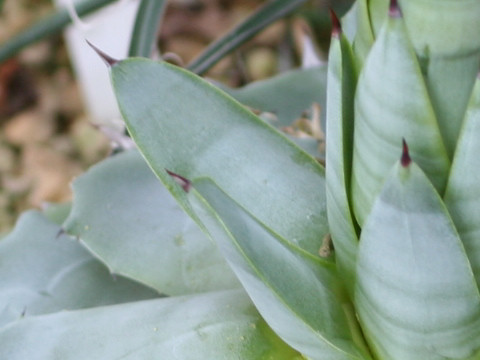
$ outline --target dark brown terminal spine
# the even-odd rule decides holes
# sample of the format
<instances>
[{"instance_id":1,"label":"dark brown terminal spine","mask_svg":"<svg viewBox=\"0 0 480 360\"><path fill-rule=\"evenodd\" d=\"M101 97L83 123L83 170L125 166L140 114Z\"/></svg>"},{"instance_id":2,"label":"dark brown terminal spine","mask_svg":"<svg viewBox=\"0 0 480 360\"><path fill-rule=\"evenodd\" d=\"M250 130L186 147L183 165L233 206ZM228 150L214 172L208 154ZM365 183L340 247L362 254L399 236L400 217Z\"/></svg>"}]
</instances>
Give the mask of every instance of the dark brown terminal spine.
<instances>
[{"instance_id":1,"label":"dark brown terminal spine","mask_svg":"<svg viewBox=\"0 0 480 360\"><path fill-rule=\"evenodd\" d=\"M390 1L389 12L389 16L392 18L398 18L402 17L402 13L397 0L392 0Z\"/></svg>"},{"instance_id":2,"label":"dark brown terminal spine","mask_svg":"<svg viewBox=\"0 0 480 360\"><path fill-rule=\"evenodd\" d=\"M407 167L409 166L412 160L411 159L409 152L408 146L405 140L406 139L402 139L402 143L403 147L401 159L400 161L402 166L406 168Z\"/></svg>"},{"instance_id":3,"label":"dark brown terminal spine","mask_svg":"<svg viewBox=\"0 0 480 360\"><path fill-rule=\"evenodd\" d=\"M98 54L107 65L107 66L112 67L118 63L120 61L116 59L115 59L104 52L92 44L90 41L86 40L87 44Z\"/></svg>"},{"instance_id":4,"label":"dark brown terminal spine","mask_svg":"<svg viewBox=\"0 0 480 360\"><path fill-rule=\"evenodd\" d=\"M329 10L332 23L332 34L331 32L332 37L339 38L342 32L342 29L341 24L337 16L334 11L330 8Z\"/></svg>"}]
</instances>

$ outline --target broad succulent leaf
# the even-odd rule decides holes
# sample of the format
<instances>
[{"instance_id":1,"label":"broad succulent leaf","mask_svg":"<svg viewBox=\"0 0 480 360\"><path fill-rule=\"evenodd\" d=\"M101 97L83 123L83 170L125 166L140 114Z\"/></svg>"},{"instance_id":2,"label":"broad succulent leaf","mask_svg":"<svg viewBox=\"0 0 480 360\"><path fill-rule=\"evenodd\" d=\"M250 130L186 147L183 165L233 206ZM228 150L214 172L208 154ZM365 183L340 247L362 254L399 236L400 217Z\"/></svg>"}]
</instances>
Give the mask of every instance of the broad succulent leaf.
<instances>
[{"instance_id":1,"label":"broad succulent leaf","mask_svg":"<svg viewBox=\"0 0 480 360\"><path fill-rule=\"evenodd\" d=\"M357 61L359 65L363 65L364 62L375 40L372 28L370 21L368 5L368 0L357 0L355 3L355 8L352 10L356 11L357 19L357 29L353 46Z\"/></svg>"},{"instance_id":2,"label":"broad succulent leaf","mask_svg":"<svg viewBox=\"0 0 480 360\"><path fill-rule=\"evenodd\" d=\"M479 170L480 166L480 79L477 77L474 89L468 106L451 169L449 180L445 194L444 200L463 242L476 278L477 284L480 288L480 178Z\"/></svg>"},{"instance_id":3,"label":"broad succulent leaf","mask_svg":"<svg viewBox=\"0 0 480 360\"><path fill-rule=\"evenodd\" d=\"M61 226L68 216L71 210L72 205L69 201L65 203L47 203L45 204L42 212L45 217L52 222L60 226Z\"/></svg>"},{"instance_id":4,"label":"broad succulent leaf","mask_svg":"<svg viewBox=\"0 0 480 360\"><path fill-rule=\"evenodd\" d=\"M284 239L275 234L237 204L223 192L210 179L199 179L193 183L194 191L199 193L201 197L193 197L192 201L197 203L195 207L212 235L219 245L243 285L262 315L280 337L310 359L324 360L329 359L369 359L368 355L360 350L364 347L363 340L359 334L355 333L357 324L353 313L347 314L348 307L334 267L325 263L314 257L293 247Z\"/></svg>"},{"instance_id":5,"label":"broad succulent leaf","mask_svg":"<svg viewBox=\"0 0 480 360\"><path fill-rule=\"evenodd\" d=\"M231 359L264 360L273 359L288 360L301 359L300 355L283 343L268 327L258 314L248 298L241 289L221 292L212 292L204 294L158 299L84 310L65 312L25 319L15 322L0 330L0 338L2 358L12 360L37 359L55 359L74 360L97 359L107 360L124 359L183 359L187 360L208 359Z\"/></svg>"},{"instance_id":6,"label":"broad succulent leaf","mask_svg":"<svg viewBox=\"0 0 480 360\"><path fill-rule=\"evenodd\" d=\"M441 199L421 169L414 163L405 162L405 158L394 166L385 183L362 230L357 261L357 277L355 300L361 323L373 351L379 359L419 359L464 359L473 355L480 347L478 341L480 334L480 295L463 245Z\"/></svg>"},{"instance_id":7,"label":"broad succulent leaf","mask_svg":"<svg viewBox=\"0 0 480 360\"><path fill-rule=\"evenodd\" d=\"M431 100L449 156L453 156L465 108L467 104L480 60L480 41L476 35L480 30L480 2L470 0L444 0L433 3L429 0L399 0L400 6L405 17L407 31L421 65ZM369 0L367 13L368 19L363 21L370 23L375 37L377 37L388 13L389 0ZM358 37L362 36L360 31Z\"/></svg>"},{"instance_id":8,"label":"broad succulent leaf","mask_svg":"<svg viewBox=\"0 0 480 360\"><path fill-rule=\"evenodd\" d=\"M223 252L265 318L285 340L300 351L319 359L365 358L354 342L351 328L357 327L354 315L347 319L341 304L342 290L337 282L336 295L322 285L316 273L328 284L336 283L332 257L323 260L318 254L323 236L326 232L323 169L310 157L273 129L230 98L199 78L167 64L132 59L120 62L112 67L112 76L118 98L131 134L150 165L184 206L212 235L214 240L230 244ZM171 176L164 172L166 168L192 181L193 187L187 193L176 183L170 184ZM208 197L208 202L192 196L201 178L210 178L217 184L213 190L202 188L202 196ZM186 96L190 102L180 105L178 95ZM135 100L129 95L133 85L137 90ZM279 271L286 266L290 269L288 275ZM324 309L317 305L322 302L329 306ZM285 281L285 275L298 281ZM290 319L294 323L274 319ZM167 109L163 103L172 104ZM228 233L234 240L228 240Z\"/></svg>"},{"instance_id":9,"label":"broad succulent leaf","mask_svg":"<svg viewBox=\"0 0 480 360\"><path fill-rule=\"evenodd\" d=\"M363 224L380 189L386 175L400 152L400 140L402 136L412 145L411 152L439 192L444 193L450 163L420 69L419 65L404 26L403 20L397 8L388 18L368 56L359 78L355 100L355 126L352 183L353 207L356 218L360 225Z\"/></svg>"},{"instance_id":10,"label":"broad succulent leaf","mask_svg":"<svg viewBox=\"0 0 480 360\"><path fill-rule=\"evenodd\" d=\"M157 179L137 150L130 150L116 155L103 161L75 180L73 184L74 196L73 208L63 227L65 231L78 237L87 248L107 265L112 273L124 275L149 286L164 294L178 295L238 287L238 282L217 248L179 206L173 198Z\"/></svg>"},{"instance_id":11,"label":"broad succulent leaf","mask_svg":"<svg viewBox=\"0 0 480 360\"><path fill-rule=\"evenodd\" d=\"M331 235L335 246L336 262L349 290L352 291L355 277L355 260L358 244L357 232L350 205L350 187L353 140L353 109L354 105L353 96L355 92L356 76L353 55L349 44L338 25L333 34L330 47L327 95L327 129L326 182L327 209Z\"/></svg>"},{"instance_id":12,"label":"broad succulent leaf","mask_svg":"<svg viewBox=\"0 0 480 360\"><path fill-rule=\"evenodd\" d=\"M357 31L358 25L359 27L358 20L358 11L359 1L355 1L345 15L341 19L341 24L342 30L345 36L351 45L354 42Z\"/></svg>"},{"instance_id":13,"label":"broad succulent leaf","mask_svg":"<svg viewBox=\"0 0 480 360\"><path fill-rule=\"evenodd\" d=\"M222 87L227 93L231 95L240 102L254 109L273 113L277 119L271 123L277 127L288 126L315 103L319 104L321 109L321 119L325 119L326 87L327 73L327 69L326 65L305 69L297 69L286 72L269 79L254 82L237 89Z\"/></svg>"},{"instance_id":14,"label":"broad succulent leaf","mask_svg":"<svg viewBox=\"0 0 480 360\"><path fill-rule=\"evenodd\" d=\"M479 54L474 53L473 55L469 55L462 58L438 57L428 56L419 59L425 63L423 64L426 82L433 107L435 111L449 157L452 158L454 153L464 114L472 89L480 58Z\"/></svg>"},{"instance_id":15,"label":"broad succulent leaf","mask_svg":"<svg viewBox=\"0 0 480 360\"><path fill-rule=\"evenodd\" d=\"M480 40L477 35L480 31L480 2L469 0L448 0L436 1L434 5L429 0L400 0L400 4L405 15L407 29L418 57L422 60L427 85L438 120L448 153L452 158L466 106L468 102L480 61Z\"/></svg>"},{"instance_id":16,"label":"broad succulent leaf","mask_svg":"<svg viewBox=\"0 0 480 360\"><path fill-rule=\"evenodd\" d=\"M117 63L111 68L112 80L118 101L130 132L150 166L187 212L201 224L191 208L184 191L168 174L166 169L193 181L198 177L210 177L241 206L245 208L261 222L289 241L292 246L300 248L316 256L323 237L327 232L324 185L324 169L311 157L302 151L282 135L224 93L195 75L171 65L143 59L128 59Z\"/></svg>"},{"instance_id":17,"label":"broad succulent leaf","mask_svg":"<svg viewBox=\"0 0 480 360\"><path fill-rule=\"evenodd\" d=\"M346 305L342 303L342 291L334 267L327 265L312 257L293 248L285 241L266 228L219 189L210 179L200 179L192 184L208 204L206 212L200 209L201 216L214 239L219 242L221 248L232 267L261 314L280 337L303 354L312 359L366 359L354 342L351 329L356 323L354 317L348 319L344 312ZM198 202L199 207L205 208L205 204Z\"/></svg>"},{"instance_id":18,"label":"broad succulent leaf","mask_svg":"<svg viewBox=\"0 0 480 360\"><path fill-rule=\"evenodd\" d=\"M77 242L64 235L57 236L61 230L59 226L46 218L43 214L37 211L29 211L21 216L14 230L0 242L0 327L17 320L24 321L31 316L56 312L121 303L158 297L158 293L137 283L121 277L113 278L107 268L90 254ZM1 358L9 359L3 351L4 342L2 342Z\"/></svg>"},{"instance_id":19,"label":"broad succulent leaf","mask_svg":"<svg viewBox=\"0 0 480 360\"><path fill-rule=\"evenodd\" d=\"M271 78L254 82L240 88L232 88L219 84L215 84L241 103L265 114L260 116L271 125L281 130L291 126L295 126L295 121L301 118L306 111L312 113L312 105L318 106L320 110L319 117L320 130L325 128L326 108L326 94L327 68L325 64L311 68L299 69L294 69ZM303 137L287 134L288 138L311 156L321 159L325 157L323 139L313 137Z\"/></svg>"}]
</instances>

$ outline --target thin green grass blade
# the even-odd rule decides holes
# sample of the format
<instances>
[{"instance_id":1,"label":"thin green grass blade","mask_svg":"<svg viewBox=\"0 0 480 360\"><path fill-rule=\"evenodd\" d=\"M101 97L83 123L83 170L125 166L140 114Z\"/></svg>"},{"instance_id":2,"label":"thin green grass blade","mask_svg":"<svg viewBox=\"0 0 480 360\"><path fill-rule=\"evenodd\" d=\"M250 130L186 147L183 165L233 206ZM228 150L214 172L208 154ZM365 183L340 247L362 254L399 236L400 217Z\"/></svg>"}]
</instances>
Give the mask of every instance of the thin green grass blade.
<instances>
[{"instance_id":1,"label":"thin green grass blade","mask_svg":"<svg viewBox=\"0 0 480 360\"><path fill-rule=\"evenodd\" d=\"M267 3L251 16L224 36L209 46L200 56L195 59L188 65L188 69L197 74L203 74L226 55L251 38L273 22L289 14L303 4L307 0L274 0Z\"/></svg>"},{"instance_id":2,"label":"thin green grass blade","mask_svg":"<svg viewBox=\"0 0 480 360\"><path fill-rule=\"evenodd\" d=\"M459 137L454 159L452 163L449 180L445 194L444 200L466 249L477 283L480 289L480 155L480 79L477 77L474 89L467 110L462 130Z\"/></svg>"},{"instance_id":3,"label":"thin green grass blade","mask_svg":"<svg viewBox=\"0 0 480 360\"><path fill-rule=\"evenodd\" d=\"M419 165L425 172L439 192L443 194L445 187L450 163L416 56L406 31L402 17L396 14L389 17L370 52L360 76L357 87L355 102L355 126L352 183L353 209L357 220L361 226L365 220L386 176L401 152L401 139L405 138L411 146L411 152Z\"/></svg>"},{"instance_id":4,"label":"thin green grass blade","mask_svg":"<svg viewBox=\"0 0 480 360\"><path fill-rule=\"evenodd\" d=\"M138 56L139 57L150 57L154 51L157 32L167 4L167 0L142 0L139 6L131 39L129 51L129 56L132 57Z\"/></svg>"},{"instance_id":5,"label":"thin green grass blade","mask_svg":"<svg viewBox=\"0 0 480 360\"><path fill-rule=\"evenodd\" d=\"M57 33L71 23L71 19L67 9L61 9L40 20L4 43L0 45L0 64L14 55L27 46L49 36L51 36ZM75 3L75 8L79 16L87 15L115 1L116 0L83 0Z\"/></svg>"},{"instance_id":6,"label":"thin green grass blade","mask_svg":"<svg viewBox=\"0 0 480 360\"><path fill-rule=\"evenodd\" d=\"M355 301L362 327L378 359L401 360L425 360L466 359L480 349L480 295L464 248L451 219L440 197L425 175L415 163L405 166L397 162L388 177L362 229L357 262L357 277Z\"/></svg>"},{"instance_id":7,"label":"thin green grass blade","mask_svg":"<svg viewBox=\"0 0 480 360\"><path fill-rule=\"evenodd\" d=\"M335 249L337 265L351 294L352 294L355 280L355 261L358 244L358 238L350 205L350 185L353 144L354 110L354 97L356 78L353 55L350 45L342 33L334 34L330 46L327 85L327 132L326 145L327 149L326 156L326 178L327 210L330 230Z\"/></svg>"}]
</instances>

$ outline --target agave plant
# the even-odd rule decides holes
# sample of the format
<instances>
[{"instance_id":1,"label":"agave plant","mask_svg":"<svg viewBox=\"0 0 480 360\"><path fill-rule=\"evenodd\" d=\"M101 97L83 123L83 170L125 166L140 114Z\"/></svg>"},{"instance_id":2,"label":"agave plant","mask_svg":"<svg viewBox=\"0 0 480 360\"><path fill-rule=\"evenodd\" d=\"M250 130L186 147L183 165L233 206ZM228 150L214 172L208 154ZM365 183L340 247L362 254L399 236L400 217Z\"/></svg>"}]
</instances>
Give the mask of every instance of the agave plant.
<instances>
[{"instance_id":1,"label":"agave plant","mask_svg":"<svg viewBox=\"0 0 480 360\"><path fill-rule=\"evenodd\" d=\"M476 199L480 185L474 171L478 166L480 86L477 76L480 57L480 42L470 31L478 30L480 7L478 2L460 1L393 1L361 1L357 3L359 29L351 48L336 19L329 61L326 176L329 225L336 251L337 264L354 302L362 328L375 357L381 359L461 359L470 357L480 345L480 213Z\"/></svg>"},{"instance_id":2,"label":"agave plant","mask_svg":"<svg viewBox=\"0 0 480 360\"><path fill-rule=\"evenodd\" d=\"M124 152L102 162L74 182L73 208L46 212L50 222L38 213L25 215L16 230L0 243L0 273L9 283L0 285L3 308L0 318L0 353L8 359L40 358L85 359L149 358L172 359L342 359L371 360L480 359L480 211L477 204L479 135L480 80L476 76L480 59L480 40L471 34L479 33L480 5L477 1L441 0L359 1L343 21L350 42L335 17L328 65L326 174L320 162L223 91L190 72L166 63L137 57L118 61L97 50L109 67L117 99L129 131L139 149ZM298 73L293 72L268 84L269 91L276 91L323 79L324 65ZM35 274L43 247L48 248L48 273ZM113 284L103 265L120 278ZM28 268L23 259L25 248L32 259ZM290 97L309 97L295 88ZM68 240L65 233L75 236L83 246ZM103 289L110 296L90 297ZM285 93L276 110L285 107ZM169 297L158 299L152 289ZM26 297L29 305L22 310Z\"/></svg>"}]
</instances>

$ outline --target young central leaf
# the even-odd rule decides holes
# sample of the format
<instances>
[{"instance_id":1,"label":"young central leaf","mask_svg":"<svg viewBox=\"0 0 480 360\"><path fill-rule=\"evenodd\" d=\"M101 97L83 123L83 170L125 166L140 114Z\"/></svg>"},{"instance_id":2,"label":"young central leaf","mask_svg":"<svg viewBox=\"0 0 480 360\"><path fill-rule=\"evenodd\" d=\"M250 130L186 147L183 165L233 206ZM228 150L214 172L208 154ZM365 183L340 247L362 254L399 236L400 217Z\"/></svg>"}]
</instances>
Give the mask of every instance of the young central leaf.
<instances>
[{"instance_id":1,"label":"young central leaf","mask_svg":"<svg viewBox=\"0 0 480 360\"><path fill-rule=\"evenodd\" d=\"M355 292L356 305L363 328L373 350L380 359L404 360L447 359L462 359L472 355L480 346L478 339L480 332L480 296L463 245L442 202L434 188L419 167L404 156L393 168L363 227L357 260L357 282Z\"/></svg>"},{"instance_id":2,"label":"young central leaf","mask_svg":"<svg viewBox=\"0 0 480 360\"><path fill-rule=\"evenodd\" d=\"M399 133L411 144L411 151L421 167L439 192L444 192L449 166L449 160L416 56L409 39L401 16L398 9L387 20L370 52L358 82L355 101L355 122L352 185L353 207L358 222L362 226L366 218L388 172L397 159L400 150Z\"/></svg>"}]
</instances>

